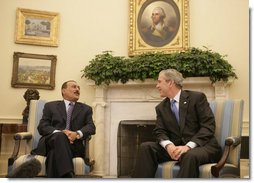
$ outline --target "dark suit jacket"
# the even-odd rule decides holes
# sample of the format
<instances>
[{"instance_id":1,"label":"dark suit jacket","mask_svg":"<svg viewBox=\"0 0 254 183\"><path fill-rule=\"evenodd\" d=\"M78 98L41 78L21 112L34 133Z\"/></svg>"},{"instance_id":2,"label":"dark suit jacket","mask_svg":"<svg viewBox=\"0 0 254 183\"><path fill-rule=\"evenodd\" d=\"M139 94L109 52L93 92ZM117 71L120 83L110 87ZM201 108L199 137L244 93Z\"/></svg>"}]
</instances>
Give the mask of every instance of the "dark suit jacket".
<instances>
[{"instance_id":1,"label":"dark suit jacket","mask_svg":"<svg viewBox=\"0 0 254 183\"><path fill-rule=\"evenodd\" d=\"M49 102L45 104L43 111L43 115L37 128L40 135L42 136L39 141L37 149L33 150L32 154L33 153L46 156L46 150L45 139L50 136L53 132L55 130L64 130L66 126L66 109L64 101L52 101L54 102ZM75 145L81 146L83 145L81 140L86 138L91 135L95 134L95 126L93 122L92 115L92 108L89 106L85 104L76 101L73 111L71 119L71 124L70 128L72 131L76 131L80 130L84 134L83 135L82 139L73 141Z\"/></svg>"},{"instance_id":2,"label":"dark suit jacket","mask_svg":"<svg viewBox=\"0 0 254 183\"><path fill-rule=\"evenodd\" d=\"M171 110L170 103L170 99L166 98L156 107L157 119L157 123L155 128L154 133L159 143L162 140L168 140L172 141L176 145L184 145L190 141L194 142L200 147L204 147L206 151L212 152L221 149L214 135L215 131L215 119L208 102L206 97L203 93L192 91L185 90L181 92L179 106L180 126L178 125L174 114Z\"/></svg>"}]
</instances>

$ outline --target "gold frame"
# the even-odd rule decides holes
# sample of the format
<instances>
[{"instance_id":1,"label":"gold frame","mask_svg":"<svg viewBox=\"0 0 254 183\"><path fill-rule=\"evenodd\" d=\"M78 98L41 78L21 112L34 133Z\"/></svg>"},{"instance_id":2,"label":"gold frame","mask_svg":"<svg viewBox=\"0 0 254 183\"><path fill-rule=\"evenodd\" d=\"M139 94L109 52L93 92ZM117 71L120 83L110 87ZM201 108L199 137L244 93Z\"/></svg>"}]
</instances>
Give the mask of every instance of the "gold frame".
<instances>
[{"instance_id":1,"label":"gold frame","mask_svg":"<svg viewBox=\"0 0 254 183\"><path fill-rule=\"evenodd\" d=\"M15 88L36 88L53 90L55 87L55 74L57 57L54 55L50 55L32 54L28 53L14 52L13 59L13 66L12 77L11 86Z\"/></svg>"},{"instance_id":2,"label":"gold frame","mask_svg":"<svg viewBox=\"0 0 254 183\"><path fill-rule=\"evenodd\" d=\"M29 44L34 45L48 46L57 47L58 45L59 17L59 13L45 11L33 10L29 9L17 8L16 13L16 26L15 39L15 43ZM30 22L33 21L33 25L26 25L26 22Z\"/></svg>"},{"instance_id":3,"label":"gold frame","mask_svg":"<svg viewBox=\"0 0 254 183\"><path fill-rule=\"evenodd\" d=\"M130 16L129 23L130 28L129 31L129 48L128 52L129 56L137 55L146 52L162 52L167 53L178 52L187 49L189 46L189 0L130 0L129 8L129 12ZM153 41L150 37L145 37L145 33L142 32L145 24L148 24L148 18L151 22L151 14L153 9L159 5L164 9L169 11L164 11L167 18L167 15L171 16L170 21L174 22L174 26L171 26L171 36L166 39L157 41ZM169 13L171 10L175 15L173 18Z\"/></svg>"}]
</instances>

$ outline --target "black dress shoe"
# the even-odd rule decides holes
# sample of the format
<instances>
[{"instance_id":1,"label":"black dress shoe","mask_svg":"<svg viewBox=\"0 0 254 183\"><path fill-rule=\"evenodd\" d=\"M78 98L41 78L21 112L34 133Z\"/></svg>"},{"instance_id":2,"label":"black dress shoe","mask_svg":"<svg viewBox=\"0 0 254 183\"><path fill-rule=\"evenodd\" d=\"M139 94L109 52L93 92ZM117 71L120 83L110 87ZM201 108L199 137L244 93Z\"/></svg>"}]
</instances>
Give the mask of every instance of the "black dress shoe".
<instances>
[{"instance_id":1,"label":"black dress shoe","mask_svg":"<svg viewBox=\"0 0 254 183\"><path fill-rule=\"evenodd\" d=\"M61 177L64 178L74 178L75 176L73 172L69 172L65 174Z\"/></svg>"},{"instance_id":2,"label":"black dress shoe","mask_svg":"<svg viewBox=\"0 0 254 183\"><path fill-rule=\"evenodd\" d=\"M11 172L7 177L8 178L29 178L36 177L39 173L41 170L41 164L37 159L33 158L25 162Z\"/></svg>"}]
</instances>

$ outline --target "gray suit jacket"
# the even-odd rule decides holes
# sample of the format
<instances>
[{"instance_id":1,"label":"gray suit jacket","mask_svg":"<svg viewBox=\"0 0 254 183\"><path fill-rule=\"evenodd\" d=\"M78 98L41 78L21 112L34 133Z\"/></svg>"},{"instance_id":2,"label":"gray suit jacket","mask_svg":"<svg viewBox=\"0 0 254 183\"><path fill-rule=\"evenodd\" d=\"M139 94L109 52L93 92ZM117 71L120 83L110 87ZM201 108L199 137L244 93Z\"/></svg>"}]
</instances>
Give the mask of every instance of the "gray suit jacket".
<instances>
[{"instance_id":1,"label":"gray suit jacket","mask_svg":"<svg viewBox=\"0 0 254 183\"><path fill-rule=\"evenodd\" d=\"M198 92L185 90L181 92L180 98L179 105L180 126L178 125L174 114L171 110L170 103L170 99L166 98L156 107L157 119L157 123L155 128L154 133L159 143L162 140L168 140L172 141L176 145L184 145L190 141L194 142L200 147L204 147L205 150L209 152L218 151L220 147L214 135L215 131L215 119L213 114L211 110L205 94Z\"/></svg>"},{"instance_id":2,"label":"gray suit jacket","mask_svg":"<svg viewBox=\"0 0 254 183\"><path fill-rule=\"evenodd\" d=\"M43 111L43 115L37 128L40 135L42 136L39 141L37 149L33 150L32 154L46 155L46 148L45 139L50 136L53 132L55 130L64 130L66 126L66 117L67 115L64 101L52 101L54 102L49 102L45 104ZM92 108L89 106L85 104L76 101L73 111L71 119L71 124L70 129L73 131L82 130L80 131L84 134L83 135L82 139L73 141L79 146L83 145L81 141L81 140L86 138L91 135L95 134L95 130L96 130L92 117Z\"/></svg>"}]
</instances>

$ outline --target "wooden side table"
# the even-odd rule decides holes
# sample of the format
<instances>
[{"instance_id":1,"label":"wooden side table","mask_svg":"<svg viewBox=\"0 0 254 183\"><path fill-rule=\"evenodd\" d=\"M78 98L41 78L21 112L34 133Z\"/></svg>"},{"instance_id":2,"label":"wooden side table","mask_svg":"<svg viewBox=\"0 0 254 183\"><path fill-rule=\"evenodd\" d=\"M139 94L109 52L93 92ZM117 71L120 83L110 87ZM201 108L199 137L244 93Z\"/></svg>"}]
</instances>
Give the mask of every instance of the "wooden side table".
<instances>
[{"instance_id":1,"label":"wooden side table","mask_svg":"<svg viewBox=\"0 0 254 183\"><path fill-rule=\"evenodd\" d=\"M0 152L1 154L1 150L2 134L5 133L9 134L13 133L22 132L26 132L27 130L27 124L22 124L18 123L20 124L14 123L0 123Z\"/></svg>"}]
</instances>

